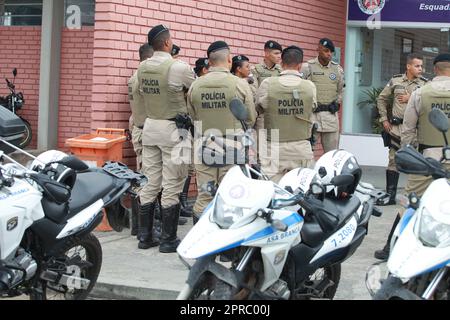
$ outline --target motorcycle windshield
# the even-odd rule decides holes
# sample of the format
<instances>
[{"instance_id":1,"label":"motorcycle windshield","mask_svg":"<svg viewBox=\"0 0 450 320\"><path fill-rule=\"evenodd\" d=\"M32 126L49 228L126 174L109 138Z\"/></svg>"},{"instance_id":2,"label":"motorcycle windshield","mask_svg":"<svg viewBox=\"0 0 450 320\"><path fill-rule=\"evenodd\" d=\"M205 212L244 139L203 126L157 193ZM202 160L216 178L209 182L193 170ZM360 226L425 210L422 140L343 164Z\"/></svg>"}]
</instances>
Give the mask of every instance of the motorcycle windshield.
<instances>
[{"instance_id":1,"label":"motorcycle windshield","mask_svg":"<svg viewBox=\"0 0 450 320\"><path fill-rule=\"evenodd\" d=\"M242 222L246 221L250 222L250 218L256 215L257 211L268 207L274 194L274 187L273 182L269 181L257 180L251 179L245 176L239 166L235 166L227 173L219 187L217 196L215 201L215 205L213 217L213 221L223 228L232 228L235 226L242 226Z\"/></svg>"}]
</instances>

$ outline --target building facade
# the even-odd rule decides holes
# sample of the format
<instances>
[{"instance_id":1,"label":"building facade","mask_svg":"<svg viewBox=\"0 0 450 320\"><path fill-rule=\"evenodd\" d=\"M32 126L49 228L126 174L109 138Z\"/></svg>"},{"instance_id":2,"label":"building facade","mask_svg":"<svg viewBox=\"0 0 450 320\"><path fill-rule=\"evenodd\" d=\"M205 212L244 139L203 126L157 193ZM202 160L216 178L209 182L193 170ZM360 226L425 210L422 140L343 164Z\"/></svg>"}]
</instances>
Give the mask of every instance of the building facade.
<instances>
[{"instance_id":1,"label":"building facade","mask_svg":"<svg viewBox=\"0 0 450 320\"><path fill-rule=\"evenodd\" d=\"M14 67L18 68L17 88L23 92L26 100L23 116L31 122L35 134L31 147L42 149L55 148L64 149L66 139L87 133L98 127L127 128L130 111L127 94L127 80L138 66L138 48L146 41L148 31L152 26L163 23L171 29L175 43L181 47L180 58L193 65L196 59L206 55L206 50L210 43L219 39L227 41L232 49L232 54L246 54L254 64L262 60L264 43L269 39L277 40L284 46L295 44L305 49L306 59L315 56L318 40L323 37L332 38L338 48L336 60L344 63L347 1L343 0L324 0L320 1L302 0L252 0L248 1L228 0L215 1L171 0L160 1L148 0L0 0L0 42L0 76L9 76ZM129 142L124 149L124 158L133 158L133 151ZM6 86L0 86L0 96L7 93Z\"/></svg>"}]
</instances>

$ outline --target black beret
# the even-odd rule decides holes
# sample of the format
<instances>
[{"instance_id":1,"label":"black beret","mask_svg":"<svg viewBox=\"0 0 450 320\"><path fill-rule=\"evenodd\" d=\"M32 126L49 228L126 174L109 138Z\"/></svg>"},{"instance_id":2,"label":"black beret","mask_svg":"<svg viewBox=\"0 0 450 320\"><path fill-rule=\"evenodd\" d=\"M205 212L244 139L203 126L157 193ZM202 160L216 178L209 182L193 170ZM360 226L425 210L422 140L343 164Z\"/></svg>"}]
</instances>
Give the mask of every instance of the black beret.
<instances>
[{"instance_id":1,"label":"black beret","mask_svg":"<svg viewBox=\"0 0 450 320\"><path fill-rule=\"evenodd\" d=\"M319 41L319 44L327 48L332 52L335 52L335 47L333 43L330 39L326 38L324 38Z\"/></svg>"},{"instance_id":2,"label":"black beret","mask_svg":"<svg viewBox=\"0 0 450 320\"><path fill-rule=\"evenodd\" d=\"M286 52L291 50L295 50L299 51L303 56L303 51L300 47L293 45L290 46L286 48L282 51L282 56L281 54L282 58L286 53Z\"/></svg>"},{"instance_id":3,"label":"black beret","mask_svg":"<svg viewBox=\"0 0 450 320\"><path fill-rule=\"evenodd\" d=\"M282 50L282 46L278 43L276 41L270 40L266 42L264 46L264 49L277 50L283 51Z\"/></svg>"},{"instance_id":4,"label":"black beret","mask_svg":"<svg viewBox=\"0 0 450 320\"><path fill-rule=\"evenodd\" d=\"M148 42L151 46L155 38L156 38L161 34L164 32L169 31L169 30L166 26L162 25L157 25L150 30L148 34Z\"/></svg>"},{"instance_id":5,"label":"black beret","mask_svg":"<svg viewBox=\"0 0 450 320\"><path fill-rule=\"evenodd\" d=\"M224 49L230 49L227 43L223 41L216 41L211 44L208 49L207 52L208 58L210 54L216 51L218 51Z\"/></svg>"},{"instance_id":6,"label":"black beret","mask_svg":"<svg viewBox=\"0 0 450 320\"><path fill-rule=\"evenodd\" d=\"M434 65L435 65L440 62L450 62L450 53L443 53L441 54L440 54L436 57L434 61Z\"/></svg>"},{"instance_id":7,"label":"black beret","mask_svg":"<svg viewBox=\"0 0 450 320\"><path fill-rule=\"evenodd\" d=\"M197 61L196 59L194 71L197 75L201 70L201 69L205 67L207 68L209 65L209 63L208 58L199 58Z\"/></svg>"},{"instance_id":8,"label":"black beret","mask_svg":"<svg viewBox=\"0 0 450 320\"><path fill-rule=\"evenodd\" d=\"M172 52L171 50L171 55L174 56L178 54L179 54L181 48L178 46L174 44L173 43Z\"/></svg>"},{"instance_id":9,"label":"black beret","mask_svg":"<svg viewBox=\"0 0 450 320\"><path fill-rule=\"evenodd\" d=\"M232 61L233 63L237 63L243 61L250 61L249 58L243 55L239 55L234 57L233 56Z\"/></svg>"}]
</instances>

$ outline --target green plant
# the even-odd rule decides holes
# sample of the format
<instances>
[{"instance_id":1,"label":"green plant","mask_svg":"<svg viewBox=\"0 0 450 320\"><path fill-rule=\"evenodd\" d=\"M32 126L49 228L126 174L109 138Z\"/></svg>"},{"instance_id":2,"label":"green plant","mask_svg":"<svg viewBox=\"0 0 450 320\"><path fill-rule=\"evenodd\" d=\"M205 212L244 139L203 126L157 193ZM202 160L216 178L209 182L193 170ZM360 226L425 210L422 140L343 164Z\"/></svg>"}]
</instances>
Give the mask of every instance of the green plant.
<instances>
[{"instance_id":1,"label":"green plant","mask_svg":"<svg viewBox=\"0 0 450 320\"><path fill-rule=\"evenodd\" d=\"M383 90L385 88L373 88L363 91L366 99L361 101L357 104L360 108L368 107L371 108L372 113L372 132L376 134L380 134L383 130L383 126L382 125L379 121L379 115L377 107L377 101L378 97Z\"/></svg>"}]
</instances>

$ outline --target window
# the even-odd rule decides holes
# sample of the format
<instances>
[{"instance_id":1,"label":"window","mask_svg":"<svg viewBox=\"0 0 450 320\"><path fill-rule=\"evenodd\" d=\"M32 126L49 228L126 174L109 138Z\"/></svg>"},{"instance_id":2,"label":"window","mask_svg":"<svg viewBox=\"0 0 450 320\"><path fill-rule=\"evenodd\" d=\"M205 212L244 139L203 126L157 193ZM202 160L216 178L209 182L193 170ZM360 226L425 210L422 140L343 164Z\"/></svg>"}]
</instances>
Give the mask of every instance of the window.
<instances>
[{"instance_id":1,"label":"window","mask_svg":"<svg viewBox=\"0 0 450 320\"><path fill-rule=\"evenodd\" d=\"M2 13L0 23L0 25L11 26L36 26L41 25L42 21L42 0L4 0L0 2L0 13Z\"/></svg>"},{"instance_id":2,"label":"window","mask_svg":"<svg viewBox=\"0 0 450 320\"><path fill-rule=\"evenodd\" d=\"M95 0L65 0L65 15L66 27L73 27L81 22L81 26L94 26L95 22ZM79 22L79 16L82 19Z\"/></svg>"}]
</instances>

